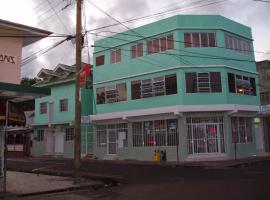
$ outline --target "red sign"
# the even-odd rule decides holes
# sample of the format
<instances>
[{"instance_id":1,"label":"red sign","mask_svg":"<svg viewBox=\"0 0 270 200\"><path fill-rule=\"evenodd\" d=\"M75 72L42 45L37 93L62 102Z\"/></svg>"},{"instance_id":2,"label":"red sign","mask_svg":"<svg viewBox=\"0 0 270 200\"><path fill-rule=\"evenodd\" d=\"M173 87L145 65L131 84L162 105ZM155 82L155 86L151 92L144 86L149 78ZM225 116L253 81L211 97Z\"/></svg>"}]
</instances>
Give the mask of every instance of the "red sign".
<instances>
[{"instance_id":1,"label":"red sign","mask_svg":"<svg viewBox=\"0 0 270 200\"><path fill-rule=\"evenodd\" d=\"M91 77L92 75L90 67L90 65L84 65L81 70L80 74L79 75L79 83L80 87L84 87L86 86L87 78L87 77Z\"/></svg>"}]
</instances>

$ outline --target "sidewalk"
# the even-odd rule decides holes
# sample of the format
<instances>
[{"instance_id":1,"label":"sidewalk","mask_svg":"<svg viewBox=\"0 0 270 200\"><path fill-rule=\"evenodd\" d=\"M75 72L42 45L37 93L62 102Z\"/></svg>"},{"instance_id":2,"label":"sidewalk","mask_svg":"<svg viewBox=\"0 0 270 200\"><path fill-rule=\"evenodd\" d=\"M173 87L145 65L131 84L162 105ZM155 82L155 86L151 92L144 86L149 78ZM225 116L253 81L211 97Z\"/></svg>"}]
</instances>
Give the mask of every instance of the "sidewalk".
<instances>
[{"instance_id":1,"label":"sidewalk","mask_svg":"<svg viewBox=\"0 0 270 200\"><path fill-rule=\"evenodd\" d=\"M65 191L76 190L83 188L89 188L89 191L92 187L96 187L102 185L102 183L96 181L88 180L84 180L79 184L74 184L72 178L66 177L53 176L38 174L28 173L9 171L7 173L7 196L27 196L44 194L61 192Z\"/></svg>"},{"instance_id":2,"label":"sidewalk","mask_svg":"<svg viewBox=\"0 0 270 200\"><path fill-rule=\"evenodd\" d=\"M270 160L270 156L266 155L268 156L257 156L246 158L240 158L236 160L211 160L205 161L201 160L195 161L187 161L183 162L183 161L178 162L174 161L169 161L165 162L159 161L147 161L127 160L102 160L86 159L82 160L85 162L94 163L102 163L107 164L105 163L110 163L122 165L150 165L171 166L175 166L187 168L191 167L206 168L216 168L233 167L246 166L258 164L261 164L265 162L269 162Z\"/></svg>"}]
</instances>

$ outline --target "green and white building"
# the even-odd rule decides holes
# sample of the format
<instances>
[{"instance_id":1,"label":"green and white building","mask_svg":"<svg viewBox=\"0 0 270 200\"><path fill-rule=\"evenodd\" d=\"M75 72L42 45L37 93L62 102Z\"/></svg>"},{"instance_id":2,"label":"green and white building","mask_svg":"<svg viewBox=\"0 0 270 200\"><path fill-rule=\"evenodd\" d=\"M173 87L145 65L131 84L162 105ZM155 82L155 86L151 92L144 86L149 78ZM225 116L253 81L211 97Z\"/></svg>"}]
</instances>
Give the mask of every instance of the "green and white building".
<instances>
[{"instance_id":1,"label":"green and white building","mask_svg":"<svg viewBox=\"0 0 270 200\"><path fill-rule=\"evenodd\" d=\"M43 79L34 86L39 87L47 87L51 88L51 95L44 97L35 99L35 102L34 133L32 137L33 144L31 150L31 154L34 156L55 156L59 157L72 158L74 154L74 144L75 100L75 66L69 66L61 64L58 64L54 70L43 69L38 73L38 77ZM89 124L82 124L81 131L81 149L82 155L92 154L92 130ZM92 102L92 89L81 88L81 92L82 112L81 111L82 118L91 114L93 108L89 102Z\"/></svg>"},{"instance_id":2,"label":"green and white building","mask_svg":"<svg viewBox=\"0 0 270 200\"><path fill-rule=\"evenodd\" d=\"M253 42L251 28L219 15L178 15L149 24L96 41L94 52L93 84L94 96L94 114L90 116L91 122L95 127L93 151L94 155L101 159L121 159L152 160L154 150L166 150L168 161L174 161L208 160L215 159L232 159L264 154L261 138L261 132L257 130L254 118L258 113L260 102L258 91L258 77L253 50Z\"/></svg>"}]
</instances>

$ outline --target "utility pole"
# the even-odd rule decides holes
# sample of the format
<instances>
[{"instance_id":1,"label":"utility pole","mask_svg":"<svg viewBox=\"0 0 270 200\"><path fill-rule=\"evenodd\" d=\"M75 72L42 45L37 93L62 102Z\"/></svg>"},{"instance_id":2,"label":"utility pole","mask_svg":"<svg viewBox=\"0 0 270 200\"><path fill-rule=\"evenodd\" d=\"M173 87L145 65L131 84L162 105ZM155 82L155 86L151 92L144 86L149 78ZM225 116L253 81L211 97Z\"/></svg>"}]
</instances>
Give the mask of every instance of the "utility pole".
<instances>
[{"instance_id":1,"label":"utility pole","mask_svg":"<svg viewBox=\"0 0 270 200\"><path fill-rule=\"evenodd\" d=\"M82 32L81 17L82 0L77 0L76 23L76 72L75 93L75 132L74 153L74 182L77 183L80 181L80 175L81 155L81 106L80 87L79 82L81 66L81 52L82 44L81 46L82 41L82 37L81 32Z\"/></svg>"}]
</instances>

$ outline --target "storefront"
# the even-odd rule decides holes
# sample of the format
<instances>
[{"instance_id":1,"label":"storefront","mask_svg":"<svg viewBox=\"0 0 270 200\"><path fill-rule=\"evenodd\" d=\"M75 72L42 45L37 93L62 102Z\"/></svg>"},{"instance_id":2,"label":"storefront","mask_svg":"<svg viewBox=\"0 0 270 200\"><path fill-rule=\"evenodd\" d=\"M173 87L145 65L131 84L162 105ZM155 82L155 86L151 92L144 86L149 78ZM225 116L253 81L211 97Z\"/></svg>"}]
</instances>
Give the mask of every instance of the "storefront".
<instances>
[{"instance_id":1,"label":"storefront","mask_svg":"<svg viewBox=\"0 0 270 200\"><path fill-rule=\"evenodd\" d=\"M262 118L261 116L263 126L264 138L264 147L266 152L270 153L270 105L264 105L262 106L261 107L261 114Z\"/></svg>"},{"instance_id":2,"label":"storefront","mask_svg":"<svg viewBox=\"0 0 270 200\"><path fill-rule=\"evenodd\" d=\"M0 83L0 151L1 165L0 176L1 190L5 191L5 179L6 175L5 160L8 155L8 151L22 155L26 154L31 144L30 140L28 138L27 130L30 130L25 127L26 120L22 104L23 102L27 102L36 98L48 95L50 95L50 89L46 88L37 88L28 86L6 83Z\"/></svg>"}]
</instances>

